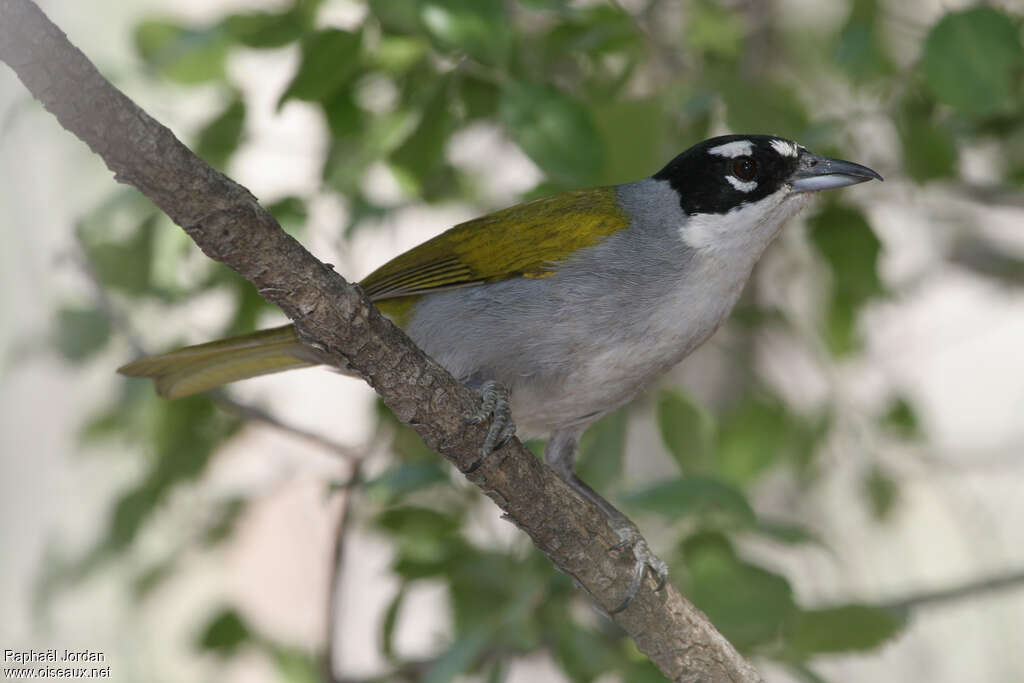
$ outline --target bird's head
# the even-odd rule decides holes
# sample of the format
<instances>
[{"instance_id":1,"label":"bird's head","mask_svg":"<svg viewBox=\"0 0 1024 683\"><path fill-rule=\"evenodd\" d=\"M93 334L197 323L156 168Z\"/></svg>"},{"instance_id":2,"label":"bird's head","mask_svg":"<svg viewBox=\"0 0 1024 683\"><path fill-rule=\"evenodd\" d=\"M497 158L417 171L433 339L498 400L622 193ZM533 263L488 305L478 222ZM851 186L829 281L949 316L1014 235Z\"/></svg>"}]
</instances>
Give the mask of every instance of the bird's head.
<instances>
[{"instance_id":1,"label":"bird's head","mask_svg":"<svg viewBox=\"0 0 1024 683\"><path fill-rule=\"evenodd\" d=\"M870 168L851 162L821 156L790 140L768 135L728 135L709 139L695 145L677 156L653 177L669 184L676 192L687 221L681 229L682 236L689 246L719 250L748 250L756 259L786 220L800 209L808 193L851 185L882 177Z\"/></svg>"}]
</instances>

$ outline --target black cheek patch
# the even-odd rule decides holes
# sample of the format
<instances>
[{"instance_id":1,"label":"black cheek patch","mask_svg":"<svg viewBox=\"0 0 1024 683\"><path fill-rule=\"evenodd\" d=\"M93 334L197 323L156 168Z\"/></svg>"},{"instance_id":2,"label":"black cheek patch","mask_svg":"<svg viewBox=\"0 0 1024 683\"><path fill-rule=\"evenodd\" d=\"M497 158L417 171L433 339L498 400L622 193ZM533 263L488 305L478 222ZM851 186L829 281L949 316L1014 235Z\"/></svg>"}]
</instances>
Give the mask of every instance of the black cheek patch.
<instances>
[{"instance_id":1,"label":"black cheek patch","mask_svg":"<svg viewBox=\"0 0 1024 683\"><path fill-rule=\"evenodd\" d=\"M687 214L725 214L743 204L755 202L776 192L796 169L797 157L783 156L771 146L771 141L780 139L773 136L755 135L732 135L713 138L697 144L676 157L652 178L667 181L679 195L681 208ZM711 154L707 151L722 144L748 140L751 144L751 158L757 163L758 169L756 176L751 180L758 185L749 191L739 189L729 182L728 177L733 175L734 158ZM734 177L737 182L749 182Z\"/></svg>"}]
</instances>

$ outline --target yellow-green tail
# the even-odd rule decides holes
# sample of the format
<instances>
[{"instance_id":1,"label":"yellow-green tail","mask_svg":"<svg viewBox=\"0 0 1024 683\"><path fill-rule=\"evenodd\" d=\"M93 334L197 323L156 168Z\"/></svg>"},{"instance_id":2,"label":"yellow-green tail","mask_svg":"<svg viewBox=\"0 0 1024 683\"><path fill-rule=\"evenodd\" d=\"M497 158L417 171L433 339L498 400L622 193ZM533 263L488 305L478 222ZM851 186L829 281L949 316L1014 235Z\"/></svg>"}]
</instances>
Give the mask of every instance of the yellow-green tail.
<instances>
[{"instance_id":1,"label":"yellow-green tail","mask_svg":"<svg viewBox=\"0 0 1024 683\"><path fill-rule=\"evenodd\" d=\"M128 376L153 378L158 394L171 399L202 392L236 381L262 375L325 363L316 350L300 342L292 325L279 327L184 348L165 354L138 359L119 368L117 372Z\"/></svg>"}]
</instances>

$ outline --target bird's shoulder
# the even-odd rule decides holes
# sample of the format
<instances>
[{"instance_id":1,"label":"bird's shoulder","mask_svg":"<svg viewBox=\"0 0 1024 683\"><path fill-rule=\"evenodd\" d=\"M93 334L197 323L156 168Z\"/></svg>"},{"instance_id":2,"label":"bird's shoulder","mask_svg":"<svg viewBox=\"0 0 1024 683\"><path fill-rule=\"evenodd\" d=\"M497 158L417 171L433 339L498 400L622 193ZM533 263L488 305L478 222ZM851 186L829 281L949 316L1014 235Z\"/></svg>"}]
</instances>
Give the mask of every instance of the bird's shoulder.
<instances>
[{"instance_id":1,"label":"bird's shoulder","mask_svg":"<svg viewBox=\"0 0 1024 683\"><path fill-rule=\"evenodd\" d=\"M360 284L373 300L412 296L442 289L495 282L516 277L540 278L552 274L557 263L581 249L596 244L609 235L629 226L629 219L617 200L616 187L611 186L564 192L506 208L460 224L391 260L366 277Z\"/></svg>"}]
</instances>

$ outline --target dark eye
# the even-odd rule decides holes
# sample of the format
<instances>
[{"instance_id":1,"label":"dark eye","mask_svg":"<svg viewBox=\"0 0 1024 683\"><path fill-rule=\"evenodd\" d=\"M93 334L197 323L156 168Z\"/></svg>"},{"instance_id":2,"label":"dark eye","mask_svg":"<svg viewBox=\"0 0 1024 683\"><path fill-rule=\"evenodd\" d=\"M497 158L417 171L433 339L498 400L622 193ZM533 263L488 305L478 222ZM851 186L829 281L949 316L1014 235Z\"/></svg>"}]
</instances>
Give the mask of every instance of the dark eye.
<instances>
[{"instance_id":1,"label":"dark eye","mask_svg":"<svg viewBox=\"0 0 1024 683\"><path fill-rule=\"evenodd\" d=\"M732 164L732 172L739 180L746 181L753 180L757 174L757 163L752 159L748 157L742 157L734 160Z\"/></svg>"}]
</instances>

